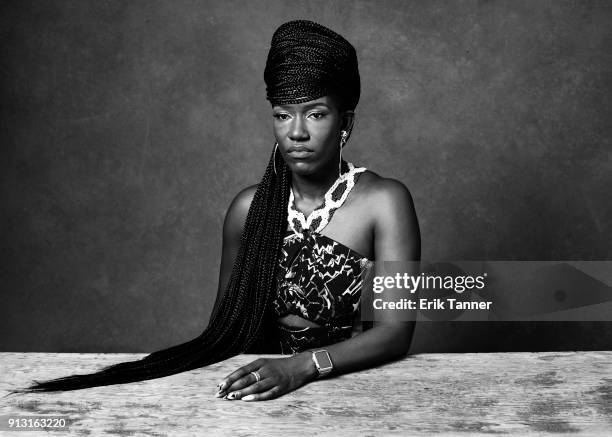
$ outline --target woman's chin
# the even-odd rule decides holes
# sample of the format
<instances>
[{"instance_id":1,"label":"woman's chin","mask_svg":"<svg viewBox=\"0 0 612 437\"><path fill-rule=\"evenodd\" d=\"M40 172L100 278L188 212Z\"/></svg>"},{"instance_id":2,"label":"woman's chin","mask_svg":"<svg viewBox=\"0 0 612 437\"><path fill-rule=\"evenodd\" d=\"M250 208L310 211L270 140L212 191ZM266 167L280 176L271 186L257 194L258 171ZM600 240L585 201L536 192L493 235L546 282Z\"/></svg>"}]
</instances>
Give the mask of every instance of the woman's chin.
<instances>
[{"instance_id":1,"label":"woman's chin","mask_svg":"<svg viewBox=\"0 0 612 437\"><path fill-rule=\"evenodd\" d=\"M290 169L293 173L301 176L305 176L313 174L317 171L318 167L315 162L304 160L297 160L288 164Z\"/></svg>"}]
</instances>

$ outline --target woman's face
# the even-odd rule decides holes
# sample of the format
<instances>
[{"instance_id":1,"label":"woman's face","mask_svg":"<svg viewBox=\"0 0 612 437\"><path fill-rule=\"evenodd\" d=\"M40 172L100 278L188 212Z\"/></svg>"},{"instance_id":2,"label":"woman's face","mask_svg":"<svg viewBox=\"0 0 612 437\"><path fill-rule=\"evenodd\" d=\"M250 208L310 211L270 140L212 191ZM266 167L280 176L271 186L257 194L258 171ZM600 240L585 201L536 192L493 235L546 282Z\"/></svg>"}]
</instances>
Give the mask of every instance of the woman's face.
<instances>
[{"instance_id":1,"label":"woman's face","mask_svg":"<svg viewBox=\"0 0 612 437\"><path fill-rule=\"evenodd\" d=\"M338 166L340 139L340 132L343 126L343 116L335 99L330 96L325 97L303 103L273 106L274 132L281 154L292 172L304 175L315 174Z\"/></svg>"}]
</instances>

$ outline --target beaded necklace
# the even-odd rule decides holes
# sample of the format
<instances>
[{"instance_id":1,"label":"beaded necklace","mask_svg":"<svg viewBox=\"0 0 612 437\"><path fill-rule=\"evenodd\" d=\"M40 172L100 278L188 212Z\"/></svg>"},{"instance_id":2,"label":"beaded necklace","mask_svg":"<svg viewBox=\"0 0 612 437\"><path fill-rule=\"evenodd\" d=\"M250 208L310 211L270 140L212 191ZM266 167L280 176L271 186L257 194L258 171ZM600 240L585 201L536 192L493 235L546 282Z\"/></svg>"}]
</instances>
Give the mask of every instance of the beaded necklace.
<instances>
[{"instance_id":1,"label":"beaded necklace","mask_svg":"<svg viewBox=\"0 0 612 437\"><path fill-rule=\"evenodd\" d=\"M311 212L307 218L295 206L295 199L292 186L290 192L288 206L288 217L289 225L292 231L299 236L303 238L303 233L320 233L330 221L334 212L343 204L355 184L355 175L366 170L366 167L355 167L352 163L347 162L348 168L348 172L341 174L331 187L327 191L324 196L324 203Z\"/></svg>"}]
</instances>

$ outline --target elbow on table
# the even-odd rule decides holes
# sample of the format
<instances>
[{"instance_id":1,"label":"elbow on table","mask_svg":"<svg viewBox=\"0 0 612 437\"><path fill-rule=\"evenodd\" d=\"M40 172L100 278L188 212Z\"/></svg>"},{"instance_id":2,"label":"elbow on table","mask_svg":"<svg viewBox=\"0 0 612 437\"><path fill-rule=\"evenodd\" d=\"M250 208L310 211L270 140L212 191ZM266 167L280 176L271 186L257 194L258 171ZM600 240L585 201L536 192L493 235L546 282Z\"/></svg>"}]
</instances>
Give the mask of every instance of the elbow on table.
<instances>
[{"instance_id":1,"label":"elbow on table","mask_svg":"<svg viewBox=\"0 0 612 437\"><path fill-rule=\"evenodd\" d=\"M392 335L391 335L387 344L387 348L391 359L398 359L408 355L411 346L413 335L414 327L412 323L408 330L404 328L397 331Z\"/></svg>"},{"instance_id":2,"label":"elbow on table","mask_svg":"<svg viewBox=\"0 0 612 437\"><path fill-rule=\"evenodd\" d=\"M408 355L410 348L410 341L405 344L402 343L394 345L391 349L390 354L392 359L399 359L404 357Z\"/></svg>"}]
</instances>

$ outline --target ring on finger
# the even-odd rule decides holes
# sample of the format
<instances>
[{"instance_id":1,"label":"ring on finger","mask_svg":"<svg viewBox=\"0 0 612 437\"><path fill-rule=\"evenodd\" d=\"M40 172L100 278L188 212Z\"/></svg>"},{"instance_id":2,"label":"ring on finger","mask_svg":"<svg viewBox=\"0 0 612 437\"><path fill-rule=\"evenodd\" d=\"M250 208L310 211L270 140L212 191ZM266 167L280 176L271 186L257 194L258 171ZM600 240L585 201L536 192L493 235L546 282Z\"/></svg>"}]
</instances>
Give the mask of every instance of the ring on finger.
<instances>
[{"instance_id":1,"label":"ring on finger","mask_svg":"<svg viewBox=\"0 0 612 437\"><path fill-rule=\"evenodd\" d=\"M257 383L258 382L261 380L261 376L258 371L253 371L249 373L252 374L255 378Z\"/></svg>"}]
</instances>

